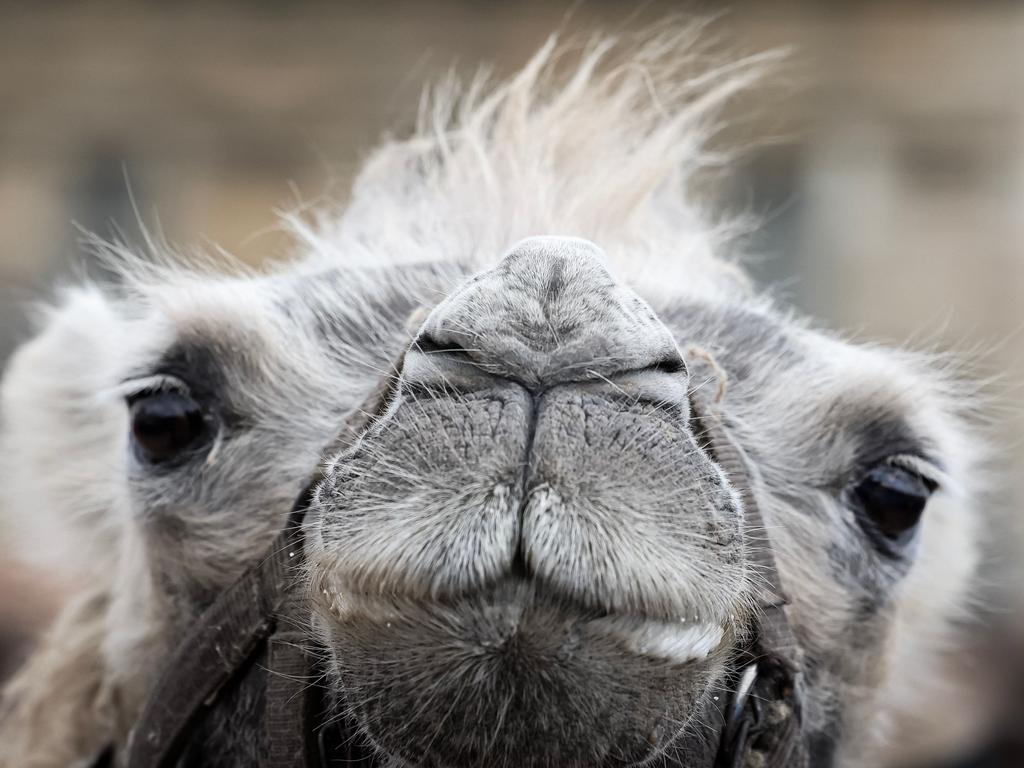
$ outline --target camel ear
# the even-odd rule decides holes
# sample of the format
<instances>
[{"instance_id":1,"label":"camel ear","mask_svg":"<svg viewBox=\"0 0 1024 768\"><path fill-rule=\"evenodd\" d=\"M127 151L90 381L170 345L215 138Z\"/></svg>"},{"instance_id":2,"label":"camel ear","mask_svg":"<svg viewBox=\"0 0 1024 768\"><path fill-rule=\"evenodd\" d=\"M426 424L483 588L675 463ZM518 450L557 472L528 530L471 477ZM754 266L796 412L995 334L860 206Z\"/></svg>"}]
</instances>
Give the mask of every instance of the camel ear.
<instances>
[{"instance_id":1,"label":"camel ear","mask_svg":"<svg viewBox=\"0 0 1024 768\"><path fill-rule=\"evenodd\" d=\"M123 487L117 482L123 465L126 418L122 402L105 394L116 384L127 342L124 321L113 300L92 286L70 290L56 307L44 310L41 332L14 352L0 388L0 522L13 538L12 555L48 569L53 575L77 579L105 561L109 566L126 510Z\"/></svg>"}]
</instances>

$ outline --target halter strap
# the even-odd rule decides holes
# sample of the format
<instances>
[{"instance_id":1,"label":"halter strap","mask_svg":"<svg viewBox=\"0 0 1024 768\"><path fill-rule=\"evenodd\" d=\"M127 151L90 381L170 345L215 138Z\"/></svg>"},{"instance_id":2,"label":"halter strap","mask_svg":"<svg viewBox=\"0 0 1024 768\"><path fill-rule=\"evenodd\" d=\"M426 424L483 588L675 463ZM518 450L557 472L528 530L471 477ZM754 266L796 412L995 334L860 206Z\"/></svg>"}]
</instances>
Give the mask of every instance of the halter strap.
<instances>
[{"instance_id":1,"label":"halter strap","mask_svg":"<svg viewBox=\"0 0 1024 768\"><path fill-rule=\"evenodd\" d=\"M715 768L743 768L750 766L769 768L803 768L809 763L801 730L802 710L802 651L795 639L786 611L788 600L781 581L769 533L757 499L765 497L760 474L727 426L707 387L697 387L691 396L696 438L702 441L741 498L748 559L755 564L760 584L758 595L759 618L756 638L750 649L750 662L733 674L733 694L728 697Z\"/></svg>"},{"instance_id":2,"label":"halter strap","mask_svg":"<svg viewBox=\"0 0 1024 768\"><path fill-rule=\"evenodd\" d=\"M188 725L215 700L220 689L256 650L275 628L275 619L289 580L287 557L295 525L290 522L285 531L275 542L270 555L224 591L213 604L202 614L176 648L150 695L129 741L127 765L133 768L147 766L154 768L170 765Z\"/></svg>"}]
</instances>

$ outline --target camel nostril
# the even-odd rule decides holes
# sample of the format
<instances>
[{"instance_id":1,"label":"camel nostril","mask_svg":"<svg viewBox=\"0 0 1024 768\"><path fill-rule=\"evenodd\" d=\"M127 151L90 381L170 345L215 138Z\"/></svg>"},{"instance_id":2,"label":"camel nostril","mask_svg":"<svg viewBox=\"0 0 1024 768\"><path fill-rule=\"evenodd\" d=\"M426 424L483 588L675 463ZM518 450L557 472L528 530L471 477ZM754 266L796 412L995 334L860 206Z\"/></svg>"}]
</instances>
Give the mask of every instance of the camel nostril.
<instances>
[{"instance_id":1,"label":"camel nostril","mask_svg":"<svg viewBox=\"0 0 1024 768\"><path fill-rule=\"evenodd\" d=\"M486 365L474 357L473 351L464 347L453 341L446 341L439 339L429 332L423 332L412 342L411 349L427 357L432 365L445 367L455 364L469 365L486 371Z\"/></svg>"},{"instance_id":2,"label":"camel nostril","mask_svg":"<svg viewBox=\"0 0 1024 768\"><path fill-rule=\"evenodd\" d=\"M428 331L421 331L411 345L403 360L402 373L403 387L412 390L419 390L434 396L442 396L468 392L495 386L495 374L488 363L477 358L473 350L462 347L458 342L439 338Z\"/></svg>"},{"instance_id":3,"label":"camel nostril","mask_svg":"<svg viewBox=\"0 0 1024 768\"><path fill-rule=\"evenodd\" d=\"M673 355L659 360L641 370L670 374L687 374L688 371L684 361L677 355Z\"/></svg>"},{"instance_id":4,"label":"camel nostril","mask_svg":"<svg viewBox=\"0 0 1024 768\"><path fill-rule=\"evenodd\" d=\"M412 348L421 353L427 355L444 354L467 355L467 350L450 342L442 342L429 332L423 332L413 340Z\"/></svg>"}]
</instances>

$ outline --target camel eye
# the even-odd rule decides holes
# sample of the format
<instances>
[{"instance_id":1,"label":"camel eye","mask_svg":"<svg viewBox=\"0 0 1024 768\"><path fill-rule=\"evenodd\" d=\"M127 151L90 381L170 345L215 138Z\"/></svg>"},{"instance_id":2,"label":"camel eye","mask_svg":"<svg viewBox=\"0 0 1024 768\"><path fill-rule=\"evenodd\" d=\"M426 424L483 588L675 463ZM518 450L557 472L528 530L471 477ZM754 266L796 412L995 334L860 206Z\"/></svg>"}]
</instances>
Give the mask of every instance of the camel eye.
<instances>
[{"instance_id":1,"label":"camel eye","mask_svg":"<svg viewBox=\"0 0 1024 768\"><path fill-rule=\"evenodd\" d=\"M132 441L140 456L151 463L162 463L176 458L197 441L207 431L202 409L190 396L182 392L171 390L160 390L140 393L129 400Z\"/></svg>"},{"instance_id":2,"label":"camel eye","mask_svg":"<svg viewBox=\"0 0 1024 768\"><path fill-rule=\"evenodd\" d=\"M910 469L890 464L882 464L871 469L856 486L853 492L862 523L874 534L878 534L884 539L883 543L902 544L910 538L917 526L928 500L936 488L936 484Z\"/></svg>"}]
</instances>

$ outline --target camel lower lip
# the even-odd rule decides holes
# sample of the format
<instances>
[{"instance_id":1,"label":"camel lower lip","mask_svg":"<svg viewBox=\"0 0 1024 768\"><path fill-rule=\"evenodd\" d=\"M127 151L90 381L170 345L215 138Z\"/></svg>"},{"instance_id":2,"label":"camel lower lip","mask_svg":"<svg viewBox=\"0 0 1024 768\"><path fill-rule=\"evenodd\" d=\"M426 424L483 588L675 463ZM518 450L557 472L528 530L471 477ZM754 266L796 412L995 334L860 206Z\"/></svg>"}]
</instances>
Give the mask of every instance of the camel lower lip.
<instances>
[{"instance_id":1,"label":"camel lower lip","mask_svg":"<svg viewBox=\"0 0 1024 768\"><path fill-rule=\"evenodd\" d=\"M575 617L567 616L567 620L574 621L589 632L615 638L632 654L679 664L704 660L721 645L726 632L721 625L692 618L682 617L674 621L669 621L628 614L605 614L595 618L582 614ZM368 620L387 628L402 621L408 613L409 601L348 591L333 591L323 588L320 602L335 620L343 623ZM495 604L494 611L513 616L522 610L522 606L511 604ZM439 611L453 610L440 604L433 604L429 608ZM417 607L426 607L422 602Z\"/></svg>"},{"instance_id":2,"label":"camel lower lip","mask_svg":"<svg viewBox=\"0 0 1024 768\"><path fill-rule=\"evenodd\" d=\"M700 614L695 608L684 614L645 614L582 604L538 580L509 576L485 588L454 595L409 594L417 583L396 584L386 597L373 589L353 589L335 569L322 581L314 595L314 627L330 659L330 670L345 701L380 748L412 764L444 765L455 768L485 764L544 766L639 765L674 739L693 714L703 692L721 672L736 635L730 617L723 620ZM516 761L484 760L484 755L516 755Z\"/></svg>"},{"instance_id":3,"label":"camel lower lip","mask_svg":"<svg viewBox=\"0 0 1024 768\"><path fill-rule=\"evenodd\" d=\"M675 663L684 663L706 659L721 643L724 635L723 627L714 624L683 619L676 622L668 622L628 616L616 616L596 620L593 624L608 629L609 633L618 636L632 653L639 655L663 659Z\"/></svg>"}]
</instances>

